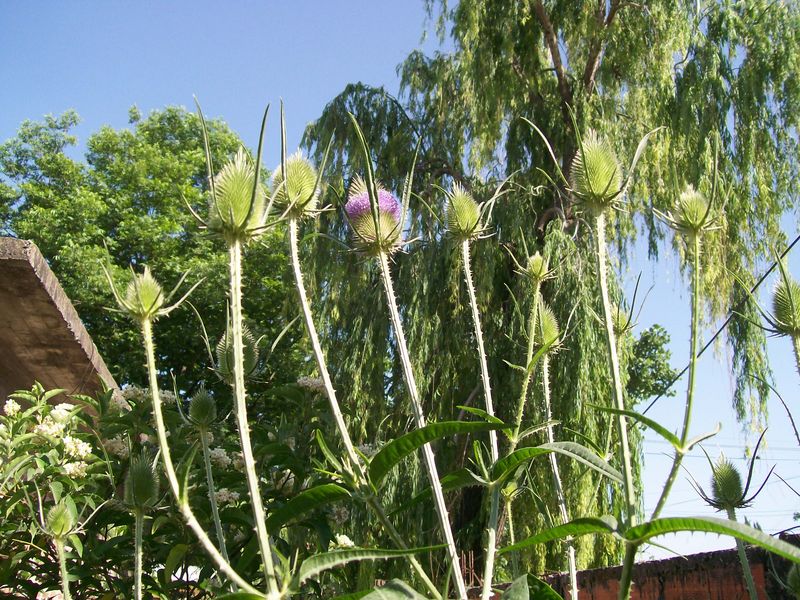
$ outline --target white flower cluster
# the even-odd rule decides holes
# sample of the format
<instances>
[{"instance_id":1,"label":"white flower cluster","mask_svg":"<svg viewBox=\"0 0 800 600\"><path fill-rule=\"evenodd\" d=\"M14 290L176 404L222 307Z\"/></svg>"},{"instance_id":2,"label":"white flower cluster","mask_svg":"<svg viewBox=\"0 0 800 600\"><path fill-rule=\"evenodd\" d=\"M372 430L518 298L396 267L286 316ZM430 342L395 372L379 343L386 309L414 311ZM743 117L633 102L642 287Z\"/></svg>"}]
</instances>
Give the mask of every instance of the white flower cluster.
<instances>
[{"instance_id":1,"label":"white flower cluster","mask_svg":"<svg viewBox=\"0 0 800 600\"><path fill-rule=\"evenodd\" d=\"M330 507L330 514L331 518L334 522L340 526L344 524L348 521L350 517L350 513L347 507L339 504Z\"/></svg>"},{"instance_id":2,"label":"white flower cluster","mask_svg":"<svg viewBox=\"0 0 800 600\"><path fill-rule=\"evenodd\" d=\"M19 413L21 408L18 402L10 398L6 400L3 408L4 414L8 417L14 417Z\"/></svg>"},{"instance_id":3,"label":"white flower cluster","mask_svg":"<svg viewBox=\"0 0 800 600\"><path fill-rule=\"evenodd\" d=\"M72 436L67 435L63 437L63 442L66 454L74 458L83 459L87 457L91 454L92 448L90 444Z\"/></svg>"},{"instance_id":4,"label":"white flower cluster","mask_svg":"<svg viewBox=\"0 0 800 600\"><path fill-rule=\"evenodd\" d=\"M65 423L54 420L49 414L45 419L40 419L39 423L34 428L34 433L41 436L61 437L65 428Z\"/></svg>"},{"instance_id":5,"label":"white flower cluster","mask_svg":"<svg viewBox=\"0 0 800 600\"><path fill-rule=\"evenodd\" d=\"M227 469L232 464L232 460L224 448L220 447L210 449L209 454L211 463L218 468L223 469Z\"/></svg>"},{"instance_id":6,"label":"white flower cluster","mask_svg":"<svg viewBox=\"0 0 800 600\"><path fill-rule=\"evenodd\" d=\"M310 392L315 393L324 394L326 390L323 380L318 377L303 376L298 379L296 383L300 387Z\"/></svg>"},{"instance_id":7,"label":"white flower cluster","mask_svg":"<svg viewBox=\"0 0 800 600\"><path fill-rule=\"evenodd\" d=\"M345 534L336 534L335 539L331 541L329 545L329 549L335 549L354 548L355 546L354 542Z\"/></svg>"},{"instance_id":8,"label":"white flower cluster","mask_svg":"<svg viewBox=\"0 0 800 600\"><path fill-rule=\"evenodd\" d=\"M55 421L59 423L65 424L69 422L73 416L72 413L76 407L75 405L68 403L61 403L54 407L49 416Z\"/></svg>"},{"instance_id":9,"label":"white flower cluster","mask_svg":"<svg viewBox=\"0 0 800 600\"><path fill-rule=\"evenodd\" d=\"M107 452L116 456L122 459L128 458L130 451L128 442L120 435L119 435L107 440L103 444Z\"/></svg>"},{"instance_id":10,"label":"white flower cluster","mask_svg":"<svg viewBox=\"0 0 800 600\"><path fill-rule=\"evenodd\" d=\"M172 405L177 403L177 399L175 394L171 391L165 390L160 390L160 394L159 394L162 404L167 405Z\"/></svg>"},{"instance_id":11,"label":"white flower cluster","mask_svg":"<svg viewBox=\"0 0 800 600\"><path fill-rule=\"evenodd\" d=\"M134 404L138 404L150 400L151 395L149 389L139 387L131 385L133 386L128 386L122 390L122 398L129 403ZM163 404L167 405L176 403L176 396L172 391L166 390L159 390L159 396Z\"/></svg>"},{"instance_id":12,"label":"white flower cluster","mask_svg":"<svg viewBox=\"0 0 800 600\"><path fill-rule=\"evenodd\" d=\"M64 464L62 468L67 476L75 478L82 478L86 476L88 465L86 462L80 461L75 461L73 462L69 462Z\"/></svg>"},{"instance_id":13,"label":"white flower cluster","mask_svg":"<svg viewBox=\"0 0 800 600\"><path fill-rule=\"evenodd\" d=\"M215 498L218 504L225 504L234 503L238 501L241 495L238 492L229 490L226 488L221 488L215 492Z\"/></svg>"}]
</instances>

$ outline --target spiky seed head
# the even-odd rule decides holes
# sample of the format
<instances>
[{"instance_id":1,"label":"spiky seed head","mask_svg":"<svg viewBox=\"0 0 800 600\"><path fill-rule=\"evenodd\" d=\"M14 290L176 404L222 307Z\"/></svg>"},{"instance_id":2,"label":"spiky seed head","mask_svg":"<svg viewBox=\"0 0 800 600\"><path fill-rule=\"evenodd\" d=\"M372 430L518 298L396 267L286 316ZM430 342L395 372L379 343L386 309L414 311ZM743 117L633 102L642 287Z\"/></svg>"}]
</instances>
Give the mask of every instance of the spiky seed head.
<instances>
[{"instance_id":1,"label":"spiky seed head","mask_svg":"<svg viewBox=\"0 0 800 600\"><path fill-rule=\"evenodd\" d=\"M731 509L740 508L742 504L744 491L741 477L735 465L731 462L722 454L712 469L712 498L717 508L724 509Z\"/></svg>"},{"instance_id":2,"label":"spiky seed head","mask_svg":"<svg viewBox=\"0 0 800 600\"><path fill-rule=\"evenodd\" d=\"M547 259L543 257L538 251L528 258L525 270L525 275L530 279L533 284L540 284L551 276L551 272L549 268Z\"/></svg>"},{"instance_id":3,"label":"spiky seed head","mask_svg":"<svg viewBox=\"0 0 800 600\"><path fill-rule=\"evenodd\" d=\"M204 386L201 386L199 390L191 397L189 405L189 420L198 427L207 428L214 424L217 418L217 412L216 401Z\"/></svg>"},{"instance_id":4,"label":"spiky seed head","mask_svg":"<svg viewBox=\"0 0 800 600\"><path fill-rule=\"evenodd\" d=\"M216 347L217 369L217 373L222 380L230 385L234 384L234 352L233 333L230 328L225 334L221 337ZM244 358L244 375L247 377L253 374L258 366L259 354L255 337L251 332L247 326L243 324L242 329L243 352Z\"/></svg>"},{"instance_id":5,"label":"spiky seed head","mask_svg":"<svg viewBox=\"0 0 800 600\"><path fill-rule=\"evenodd\" d=\"M622 188L622 168L612 145L597 135L593 130L589 130L582 140L582 149L579 149L572 163L570 172L572 189L575 193L579 202L590 212L594 214L599 214L612 207Z\"/></svg>"},{"instance_id":6,"label":"spiky seed head","mask_svg":"<svg viewBox=\"0 0 800 600\"><path fill-rule=\"evenodd\" d=\"M347 203L344 208L353 230L353 241L360 251L372 255L376 255L382 252L390 253L396 249L401 238L402 228L402 208L399 201L389 192L380 186L377 186L377 228L366 183L362 179L357 177L352 183Z\"/></svg>"},{"instance_id":7,"label":"spiky seed head","mask_svg":"<svg viewBox=\"0 0 800 600\"><path fill-rule=\"evenodd\" d=\"M540 300L538 314L538 322L535 329L534 336L534 342L537 348L549 345L548 354L554 351L558 348L560 341L560 328L556 316L550 307Z\"/></svg>"},{"instance_id":8,"label":"spiky seed head","mask_svg":"<svg viewBox=\"0 0 800 600\"><path fill-rule=\"evenodd\" d=\"M124 301L124 308L134 317L140 320L153 319L157 316L158 312L164 305L165 300L164 293L161 286L152 275L149 268L145 266L142 274L134 274L126 289Z\"/></svg>"},{"instance_id":9,"label":"spiky seed head","mask_svg":"<svg viewBox=\"0 0 800 600\"><path fill-rule=\"evenodd\" d=\"M291 212L298 217L310 214L317 208L319 193L316 185L317 181L317 172L313 165L298 152L287 158L286 163L286 169L288 176L285 186L282 165L278 166L274 172L272 187L275 206L282 212L286 211L291 206Z\"/></svg>"},{"instance_id":10,"label":"spiky seed head","mask_svg":"<svg viewBox=\"0 0 800 600\"><path fill-rule=\"evenodd\" d=\"M469 192L456 182L448 194L448 203L446 211L447 231L460 241L475 238L480 232L480 207Z\"/></svg>"},{"instance_id":11,"label":"spiky seed head","mask_svg":"<svg viewBox=\"0 0 800 600\"><path fill-rule=\"evenodd\" d=\"M225 238L227 242L237 241L244 242L258 236L260 232L258 228L262 226L265 218L265 195L263 187L259 185L253 200L253 190L255 183L255 167L241 146L235 156L226 163L214 179L214 191L209 200L208 230Z\"/></svg>"},{"instance_id":12,"label":"spiky seed head","mask_svg":"<svg viewBox=\"0 0 800 600\"><path fill-rule=\"evenodd\" d=\"M708 203L704 196L692 186L688 185L680 195L676 204L675 209L671 216L670 225L677 231L691 239L712 227Z\"/></svg>"},{"instance_id":13,"label":"spiky seed head","mask_svg":"<svg viewBox=\"0 0 800 600\"><path fill-rule=\"evenodd\" d=\"M625 335L629 333L633 328L630 318L630 314L622 307L616 304L612 304L611 309L612 325L617 339L621 339Z\"/></svg>"},{"instance_id":14,"label":"spiky seed head","mask_svg":"<svg viewBox=\"0 0 800 600\"><path fill-rule=\"evenodd\" d=\"M797 600L800 600L800 565L794 563L790 568L787 574L786 583L787 587Z\"/></svg>"},{"instance_id":15,"label":"spiky seed head","mask_svg":"<svg viewBox=\"0 0 800 600\"><path fill-rule=\"evenodd\" d=\"M800 285L792 278L787 276L786 280L780 278L774 288L772 299L774 321L775 329L781 334L795 337L800 335Z\"/></svg>"},{"instance_id":16,"label":"spiky seed head","mask_svg":"<svg viewBox=\"0 0 800 600\"><path fill-rule=\"evenodd\" d=\"M47 514L45 524L48 531L56 538L63 538L70 534L73 530L76 524L76 517L71 508L64 500L62 500L50 508Z\"/></svg>"},{"instance_id":17,"label":"spiky seed head","mask_svg":"<svg viewBox=\"0 0 800 600\"><path fill-rule=\"evenodd\" d=\"M158 474L155 468L154 461L145 452L131 457L124 483L124 502L130 507L141 510L154 506L158 501L160 490L160 483Z\"/></svg>"}]
</instances>

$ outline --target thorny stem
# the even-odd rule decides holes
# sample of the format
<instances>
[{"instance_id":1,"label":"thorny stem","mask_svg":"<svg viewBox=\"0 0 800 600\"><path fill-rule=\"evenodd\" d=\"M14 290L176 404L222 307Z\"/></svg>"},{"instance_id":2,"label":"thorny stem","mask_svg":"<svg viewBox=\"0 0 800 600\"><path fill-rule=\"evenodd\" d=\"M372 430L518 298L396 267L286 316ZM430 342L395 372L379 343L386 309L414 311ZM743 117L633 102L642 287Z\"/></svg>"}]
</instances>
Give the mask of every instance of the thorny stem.
<instances>
[{"instance_id":1,"label":"thorny stem","mask_svg":"<svg viewBox=\"0 0 800 600\"><path fill-rule=\"evenodd\" d=\"M550 461L554 481L556 496L562 523L569 523L569 517L564 490L555 453L549 453L548 457ZM570 596L572 600L577 600L579 591L577 580L577 570L574 541L572 537L566 538L568 564L570 581ZM543 355L542 369L543 391L545 410L545 421L549 423L552 419L551 400L549 381L549 355ZM554 428L552 424L548 424L546 429L547 433L548 443L552 444L555 440L554 433Z\"/></svg>"},{"instance_id":2,"label":"thorny stem","mask_svg":"<svg viewBox=\"0 0 800 600\"><path fill-rule=\"evenodd\" d=\"M489 415L494 416L494 412L487 360L483 339L482 329L471 268L470 251L470 241L465 239L462 243L462 255L466 286L468 291L474 329L478 350L486 410ZM488 600L492 593L491 589L496 549L496 543L499 513L500 490L498 485L492 485L490 492L490 512L486 530L487 535L482 596L482 600ZM497 432L493 430L489 432L490 446L490 455L492 464L496 463L499 457L497 437Z\"/></svg>"},{"instance_id":3,"label":"thorny stem","mask_svg":"<svg viewBox=\"0 0 800 600\"><path fill-rule=\"evenodd\" d=\"M335 423L351 464L355 470L360 483L366 483L367 479L361 461L356 452L341 411L327 366L327 364L313 319L310 305L304 284L299 256L298 239L298 219L290 215L288 223L291 259L296 287L300 301L307 331L311 342L318 369L324 384ZM407 545L400 534L388 518L377 498L371 496L366 500L367 505L376 515L395 544L402 549L408 549ZM434 598L441 599L441 594L428 576L418 559L412 555L408 559L412 567Z\"/></svg>"},{"instance_id":4,"label":"thorny stem","mask_svg":"<svg viewBox=\"0 0 800 600\"><path fill-rule=\"evenodd\" d=\"M795 357L796 365L796 369L800 375L800 336L796 335L792 336L793 348Z\"/></svg>"},{"instance_id":5,"label":"thorny stem","mask_svg":"<svg viewBox=\"0 0 800 600\"><path fill-rule=\"evenodd\" d=\"M142 557L143 529L144 515L140 507L134 510L135 526L135 533L134 537L135 547L135 559L134 584L135 600L142 600Z\"/></svg>"},{"instance_id":6,"label":"thorny stem","mask_svg":"<svg viewBox=\"0 0 800 600\"><path fill-rule=\"evenodd\" d=\"M378 258L391 319L394 331L400 358L416 423L418 429L425 427L426 422L401 321L395 297L389 266L388 257L385 252L380 252ZM467 599L466 587L460 565L458 553L450 524L433 452L429 443L427 443L422 446L422 453L433 493L436 510L446 542L451 566L451 574L460 599Z\"/></svg>"},{"instance_id":7,"label":"thorny stem","mask_svg":"<svg viewBox=\"0 0 800 600\"><path fill-rule=\"evenodd\" d=\"M53 541L57 554L59 562L60 575L62 586L62 592L63 600L71 600L71 596L68 581L69 575L66 562L66 557L63 538L59 537L55 537Z\"/></svg>"},{"instance_id":8,"label":"thorny stem","mask_svg":"<svg viewBox=\"0 0 800 600\"><path fill-rule=\"evenodd\" d=\"M249 494L251 499L255 526L270 597L279 598L280 594L265 520L265 515L259 487L249 430L249 425L246 409L246 394L244 378L244 362L242 326L243 316L241 302L242 296L241 252L242 246L240 241L234 240L229 245L230 264L231 323L234 355L234 384L235 410L244 461Z\"/></svg>"},{"instance_id":9,"label":"thorny stem","mask_svg":"<svg viewBox=\"0 0 800 600\"><path fill-rule=\"evenodd\" d=\"M226 561L229 561L224 534L221 523L216 496L216 490L214 482L210 457L208 430L204 427L199 429L209 498L216 534L221 554Z\"/></svg>"},{"instance_id":10,"label":"thorny stem","mask_svg":"<svg viewBox=\"0 0 800 600\"><path fill-rule=\"evenodd\" d=\"M515 532L514 528L512 504L513 504L513 497L509 497L505 502L506 518L508 526L510 546L515 544ZM513 551L512 556L512 560L513 574L515 577L519 575L519 553Z\"/></svg>"},{"instance_id":11,"label":"thorny stem","mask_svg":"<svg viewBox=\"0 0 800 600\"><path fill-rule=\"evenodd\" d=\"M147 368L157 433L161 450L161 454L168 481L179 508L187 523L198 538L201 544L214 561L219 569L242 590L257 595L262 595L259 591L243 579L224 558L215 546L195 516L186 498L181 494L180 486L171 456L171 452L167 440L167 433L163 415L156 371L154 346L152 338L152 322L148 318L141 322L147 361Z\"/></svg>"},{"instance_id":12,"label":"thorny stem","mask_svg":"<svg viewBox=\"0 0 800 600\"><path fill-rule=\"evenodd\" d=\"M538 280L534 286L533 303L531 307L527 329L528 341L526 360L524 367L526 371L530 368L530 364L533 359L535 347L535 330L538 320L538 300L540 292L541 284ZM519 436L524 413L525 404L527 399L529 384L533 373L527 372L523 380L522 386L515 414L515 425L511 440L509 453L514 451L519 442Z\"/></svg>"},{"instance_id":13,"label":"thorny stem","mask_svg":"<svg viewBox=\"0 0 800 600\"><path fill-rule=\"evenodd\" d=\"M736 540L737 551L747 589L751 600L758 600L758 595L749 562L746 552L745 546L743 541L737 537ZM734 522L737 521L734 508L730 506L727 510L728 519Z\"/></svg>"},{"instance_id":14,"label":"thorny stem","mask_svg":"<svg viewBox=\"0 0 800 600\"><path fill-rule=\"evenodd\" d=\"M697 357L697 351L699 332L699 310L701 299L700 276L700 252L701 248L699 236L695 235L693 246L692 310L689 375L687 390L685 410L681 438L681 449L676 449L672 466L660 497L651 517L651 520L656 519L660 514L678 474L682 460L687 450L686 446L688 439L694 392Z\"/></svg>"}]
</instances>

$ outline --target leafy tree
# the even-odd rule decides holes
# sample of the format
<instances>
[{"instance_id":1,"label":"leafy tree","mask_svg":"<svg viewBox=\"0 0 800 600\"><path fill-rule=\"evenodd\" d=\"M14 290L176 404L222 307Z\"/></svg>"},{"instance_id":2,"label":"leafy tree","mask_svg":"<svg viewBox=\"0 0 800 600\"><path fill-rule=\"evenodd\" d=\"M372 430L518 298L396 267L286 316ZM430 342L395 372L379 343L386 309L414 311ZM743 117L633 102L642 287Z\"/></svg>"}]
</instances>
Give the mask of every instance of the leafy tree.
<instances>
[{"instance_id":1,"label":"leafy tree","mask_svg":"<svg viewBox=\"0 0 800 600\"><path fill-rule=\"evenodd\" d=\"M305 145L319 157L332 137L333 159L328 170L335 204L361 166L347 112L357 117L373 150L377 174L389 189L399 190L420 143L408 238L421 238L394 261L421 391L433 415L454 416L460 403L480 403L477 368L463 286L457 274L458 255L431 211L442 216L444 197L435 186L458 181L484 201L509 174L513 182L493 213L496 241L476 244L474 268L499 411L507 417L520 386L519 375L504 362L520 363L523 354L517 305L524 315L528 298L510 257L543 248L558 265L558 278L542 290L562 323L570 322L568 347L555 358L552 371L553 407L564 439L586 436L605 448L614 446L608 418L589 408L587 403L605 403L610 394L602 337L598 336L596 297L588 232L568 190L553 186L555 168L541 139L520 117L534 121L551 141L563 169L567 172L577 149L573 115L581 133L591 128L612 141L624 162L629 162L642 135L659 126L666 128L653 136L626 199L626 210L612 223L621 266L640 230L648 237L651 256L656 257L666 230L655 219L651 208L668 209L687 183L710 196L717 162L717 206L724 206L726 218L705 251L703 271L709 321L725 313L745 296L736 278L748 285L769 254L768 244L784 239L779 220L798 192L797 123L799 112L800 11L793 2L591 2L462 0L455 6L427 0L441 38L450 37L454 51L427 56L416 50L401 64L402 97L361 84L349 84L308 129ZM339 378L355 384L342 387L366 437L380 436L381 427L405 428L408 410L400 375L383 367L393 344L377 293L376 274L326 240L318 242L317 274L327 282L319 297L330 330L329 355ZM755 308L746 303L727 328L737 386L732 403L740 419L763 419L768 389L753 382L769 380L763 333L750 323ZM665 353L663 332L650 330L630 349L628 397L631 404L659 391L672 373L650 369ZM569 465L564 479L574 483L567 493L576 514L619 511L618 492ZM579 540L582 564L615 561L617 549L609 539ZM554 505L545 466L529 476L541 509ZM366 407L380 397L393 412L392 424L370 419ZM341 218L327 214L321 218L322 231L332 237L347 240ZM531 556L532 568L559 567L560 554ZM534 530L547 518L539 511L518 514ZM460 517L469 524L476 505L466 493ZM457 466L466 456L461 446L451 453ZM398 482L398 495L407 493L413 481Z\"/></svg>"},{"instance_id":2,"label":"leafy tree","mask_svg":"<svg viewBox=\"0 0 800 600\"><path fill-rule=\"evenodd\" d=\"M204 320L212 345L225 329L225 297L218 292L227 286L227 257L217 244L197 228L182 199L204 214L207 209L207 176L198 116L176 107L155 111L143 119L135 107L130 110L130 128L118 130L104 126L87 140L85 162L71 158L77 141L71 130L78 122L78 115L71 110L58 117L48 116L40 123L24 121L15 137L0 145L0 172L5 180L0 189L0 214L4 230L34 241L45 255L119 383L145 383L141 346L135 326L105 309L114 305L99 263L110 258L116 271L148 264L162 281L172 285L189 269L191 280L205 279L191 298ZM286 325L286 296L293 291L284 284L283 238L275 231L247 253L244 309L252 319L252 329L272 341ZM193 386L204 379L214 383L198 319L186 308L158 325L156 342L163 367L173 369L182 386ZM301 367L292 343L295 332L290 331L270 358L262 379L293 380ZM241 139L220 120L209 123L213 159L219 164L241 145Z\"/></svg>"}]
</instances>

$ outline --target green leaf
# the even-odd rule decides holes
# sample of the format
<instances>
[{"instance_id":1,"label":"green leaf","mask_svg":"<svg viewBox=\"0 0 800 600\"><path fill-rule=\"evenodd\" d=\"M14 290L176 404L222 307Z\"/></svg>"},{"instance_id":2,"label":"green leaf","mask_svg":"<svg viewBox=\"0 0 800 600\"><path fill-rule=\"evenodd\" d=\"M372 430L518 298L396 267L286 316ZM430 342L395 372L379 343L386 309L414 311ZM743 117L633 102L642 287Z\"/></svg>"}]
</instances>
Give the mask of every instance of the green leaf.
<instances>
[{"instance_id":1,"label":"green leaf","mask_svg":"<svg viewBox=\"0 0 800 600\"><path fill-rule=\"evenodd\" d=\"M619 483L623 481L622 474L588 448L576 442L564 441L540 445L540 447L551 450L555 452L571 458L599 472L609 478Z\"/></svg>"},{"instance_id":2,"label":"green leaf","mask_svg":"<svg viewBox=\"0 0 800 600\"><path fill-rule=\"evenodd\" d=\"M623 415L648 427L657 433L671 444L678 450L682 450L682 445L678 437L660 424L654 420L644 415L632 410L624 410L611 407L589 404L589 406L601 411L619 415Z\"/></svg>"},{"instance_id":3,"label":"green leaf","mask_svg":"<svg viewBox=\"0 0 800 600\"><path fill-rule=\"evenodd\" d=\"M527 576L523 575L515 580L506 590L502 596L502 600L529 600L529 590L527 580Z\"/></svg>"},{"instance_id":4,"label":"green leaf","mask_svg":"<svg viewBox=\"0 0 800 600\"><path fill-rule=\"evenodd\" d=\"M550 528L538 533L515 544L498 550L498 554L519 550L530 546L570 537L575 537L588 534L607 533L613 533L617 531L617 521L611 516L603 517L587 517L575 519L567 523Z\"/></svg>"},{"instance_id":5,"label":"green leaf","mask_svg":"<svg viewBox=\"0 0 800 600\"><path fill-rule=\"evenodd\" d=\"M440 478L440 483L443 492L453 491L464 487L477 486L488 486L489 482L485 480L465 467L447 475ZM408 502L404 502L401 506L389 514L394 514L405 511L417 504L432 497L431 487L427 487Z\"/></svg>"},{"instance_id":6,"label":"green leaf","mask_svg":"<svg viewBox=\"0 0 800 600\"><path fill-rule=\"evenodd\" d=\"M462 406L457 406L457 408L485 420L485 421L502 425L506 424L500 419L490 414L486 411L482 409L476 407Z\"/></svg>"},{"instance_id":7,"label":"green leaf","mask_svg":"<svg viewBox=\"0 0 800 600\"><path fill-rule=\"evenodd\" d=\"M527 580L529 591L529 600L563 600L562 596L557 593L552 587L542 580L531 574L527 574Z\"/></svg>"},{"instance_id":8,"label":"green leaf","mask_svg":"<svg viewBox=\"0 0 800 600\"><path fill-rule=\"evenodd\" d=\"M377 487L388 472L404 458L425 444L436 439L452 435L501 429L506 426L495 423L455 421L446 421L437 423L432 423L422 428L410 432L392 441L383 447L370 461L369 470L370 481Z\"/></svg>"},{"instance_id":9,"label":"green leaf","mask_svg":"<svg viewBox=\"0 0 800 600\"><path fill-rule=\"evenodd\" d=\"M363 597L363 600L425 600L425 597L418 593L407 584L397 579L392 579L383 586L374 590L368 595Z\"/></svg>"},{"instance_id":10,"label":"green leaf","mask_svg":"<svg viewBox=\"0 0 800 600\"><path fill-rule=\"evenodd\" d=\"M295 584L298 585L311 578L327 570L339 567L354 561L367 560L387 559L408 556L415 554L437 550L446 546L442 545L405 549L356 548L336 550L310 556L300 566L295 577Z\"/></svg>"},{"instance_id":11,"label":"green leaf","mask_svg":"<svg viewBox=\"0 0 800 600\"><path fill-rule=\"evenodd\" d=\"M668 517L654 520L628 529L624 534L625 539L634 542L643 542L660 535L679 532L706 532L732 536L760 547L792 561L800 563L800 548L778 539L747 525L726 519L711 517Z\"/></svg>"},{"instance_id":12,"label":"green leaf","mask_svg":"<svg viewBox=\"0 0 800 600\"><path fill-rule=\"evenodd\" d=\"M166 587L170 584L174 572L188 550L188 544L176 544L170 551L165 561L162 573L162 582Z\"/></svg>"},{"instance_id":13,"label":"green leaf","mask_svg":"<svg viewBox=\"0 0 800 600\"><path fill-rule=\"evenodd\" d=\"M515 472L520 465L538 456L548 454L551 450L546 450L540 447L525 447L515 451L498 460L491 468L491 476L494 481L499 483Z\"/></svg>"},{"instance_id":14,"label":"green leaf","mask_svg":"<svg viewBox=\"0 0 800 600\"><path fill-rule=\"evenodd\" d=\"M270 514L266 521L267 530L273 533L277 532L283 525L300 516L324 505L350 497L350 491L337 484L329 483L316 486L305 490L292 498L285 504Z\"/></svg>"}]
</instances>

